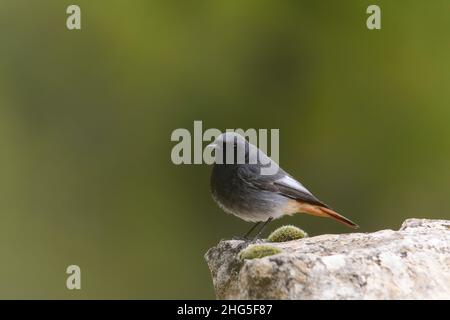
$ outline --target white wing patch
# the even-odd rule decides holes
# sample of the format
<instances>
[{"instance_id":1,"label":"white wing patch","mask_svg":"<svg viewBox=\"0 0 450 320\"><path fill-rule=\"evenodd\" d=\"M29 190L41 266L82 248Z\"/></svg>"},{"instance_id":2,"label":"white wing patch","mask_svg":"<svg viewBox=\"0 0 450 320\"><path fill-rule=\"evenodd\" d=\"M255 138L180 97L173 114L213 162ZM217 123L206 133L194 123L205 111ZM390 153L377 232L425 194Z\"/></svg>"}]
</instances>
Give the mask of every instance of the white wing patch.
<instances>
[{"instance_id":1,"label":"white wing patch","mask_svg":"<svg viewBox=\"0 0 450 320\"><path fill-rule=\"evenodd\" d=\"M311 194L311 192L306 189L301 183L287 175L283 176L285 177L275 181L281 184L285 185L291 188L304 192L308 194Z\"/></svg>"}]
</instances>

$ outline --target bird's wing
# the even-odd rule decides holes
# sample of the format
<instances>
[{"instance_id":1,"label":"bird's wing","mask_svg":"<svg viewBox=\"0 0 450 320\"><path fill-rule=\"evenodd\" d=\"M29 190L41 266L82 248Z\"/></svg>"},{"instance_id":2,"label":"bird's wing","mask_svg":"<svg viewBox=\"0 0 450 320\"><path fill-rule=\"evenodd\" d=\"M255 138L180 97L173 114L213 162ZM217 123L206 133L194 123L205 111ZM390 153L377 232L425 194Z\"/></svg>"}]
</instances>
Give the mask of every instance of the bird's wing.
<instances>
[{"instance_id":1,"label":"bird's wing","mask_svg":"<svg viewBox=\"0 0 450 320\"><path fill-rule=\"evenodd\" d=\"M316 205L323 207L328 208L328 206L319 200L308 190L299 182L287 174L280 179L274 181L274 184L277 188L279 193L290 198L301 201L311 204Z\"/></svg>"},{"instance_id":2,"label":"bird's wing","mask_svg":"<svg viewBox=\"0 0 450 320\"><path fill-rule=\"evenodd\" d=\"M245 170L239 170L238 175L244 182L257 189L269 191L277 193L289 198L299 201L327 208L330 208L319 200L299 182L293 178L281 169L274 175L260 175L259 172L252 172L259 168L246 166Z\"/></svg>"}]
</instances>

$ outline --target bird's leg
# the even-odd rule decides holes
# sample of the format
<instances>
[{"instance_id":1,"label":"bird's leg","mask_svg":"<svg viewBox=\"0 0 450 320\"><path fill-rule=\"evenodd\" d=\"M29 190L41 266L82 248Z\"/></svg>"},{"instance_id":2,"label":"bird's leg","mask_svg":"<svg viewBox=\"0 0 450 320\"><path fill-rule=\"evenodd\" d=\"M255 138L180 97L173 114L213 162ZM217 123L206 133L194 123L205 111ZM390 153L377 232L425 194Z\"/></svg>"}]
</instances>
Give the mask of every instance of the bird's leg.
<instances>
[{"instance_id":1,"label":"bird's leg","mask_svg":"<svg viewBox=\"0 0 450 320\"><path fill-rule=\"evenodd\" d=\"M256 222L250 229L249 231L244 234L246 235L240 236L235 236L231 239L236 240L243 240L247 241L249 236L252 232L261 222Z\"/></svg>"},{"instance_id":2,"label":"bird's leg","mask_svg":"<svg viewBox=\"0 0 450 320\"><path fill-rule=\"evenodd\" d=\"M260 223L261 222L256 222L250 229L243 237L244 239L248 239L249 236L252 232Z\"/></svg>"},{"instance_id":3,"label":"bird's leg","mask_svg":"<svg viewBox=\"0 0 450 320\"><path fill-rule=\"evenodd\" d=\"M269 217L264 223L261 228L260 228L258 232L253 239L254 240L259 239L259 237L265 228L273 219L272 217Z\"/></svg>"}]
</instances>

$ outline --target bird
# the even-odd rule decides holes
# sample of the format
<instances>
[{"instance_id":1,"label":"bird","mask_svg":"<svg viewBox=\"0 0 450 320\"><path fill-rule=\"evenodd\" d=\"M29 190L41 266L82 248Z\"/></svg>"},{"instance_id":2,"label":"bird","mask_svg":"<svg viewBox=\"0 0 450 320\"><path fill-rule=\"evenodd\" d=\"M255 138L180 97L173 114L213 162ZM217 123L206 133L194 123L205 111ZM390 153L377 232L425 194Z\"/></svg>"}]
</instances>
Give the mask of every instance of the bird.
<instances>
[{"instance_id":1,"label":"bird","mask_svg":"<svg viewBox=\"0 0 450 320\"><path fill-rule=\"evenodd\" d=\"M281 168L278 164L257 147L248 141L241 135L235 132L225 132L216 137L213 143L206 147L214 149L215 157L210 180L210 191L215 202L225 211L245 221L255 223L252 227L242 238L246 239L260 223L263 223L253 240L257 239L265 228L272 220L298 213L303 213L320 217L328 217L355 229L360 227L349 219L339 214L312 194L306 187ZM275 167L274 174L262 174L261 169L270 165ZM233 156L232 161L227 161L227 154ZM237 161L241 159L246 161Z\"/></svg>"}]
</instances>

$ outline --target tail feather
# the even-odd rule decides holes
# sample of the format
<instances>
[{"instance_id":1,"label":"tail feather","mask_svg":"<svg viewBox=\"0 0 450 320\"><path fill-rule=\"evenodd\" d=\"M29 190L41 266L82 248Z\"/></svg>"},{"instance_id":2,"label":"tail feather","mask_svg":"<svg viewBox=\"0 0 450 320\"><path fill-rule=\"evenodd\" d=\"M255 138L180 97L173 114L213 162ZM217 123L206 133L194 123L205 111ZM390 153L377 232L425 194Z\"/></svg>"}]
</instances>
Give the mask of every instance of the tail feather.
<instances>
[{"instance_id":1,"label":"tail feather","mask_svg":"<svg viewBox=\"0 0 450 320\"><path fill-rule=\"evenodd\" d=\"M355 223L347 218L328 208L321 207L317 207L320 208L318 209L325 213L328 217L332 218L350 227L356 229L360 227Z\"/></svg>"},{"instance_id":2,"label":"tail feather","mask_svg":"<svg viewBox=\"0 0 450 320\"><path fill-rule=\"evenodd\" d=\"M334 211L332 209L316 205L308 204L303 202L298 202L300 211L309 214L322 217L328 217L333 219L350 227L356 229L360 227L352 221Z\"/></svg>"}]
</instances>

